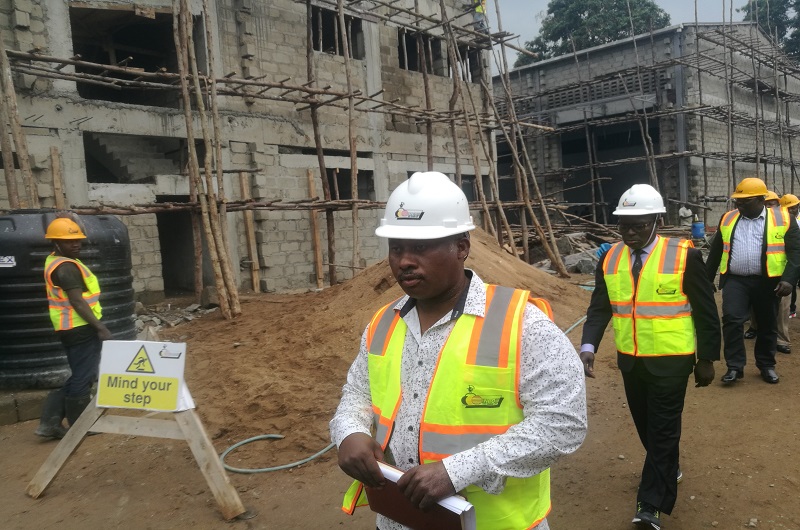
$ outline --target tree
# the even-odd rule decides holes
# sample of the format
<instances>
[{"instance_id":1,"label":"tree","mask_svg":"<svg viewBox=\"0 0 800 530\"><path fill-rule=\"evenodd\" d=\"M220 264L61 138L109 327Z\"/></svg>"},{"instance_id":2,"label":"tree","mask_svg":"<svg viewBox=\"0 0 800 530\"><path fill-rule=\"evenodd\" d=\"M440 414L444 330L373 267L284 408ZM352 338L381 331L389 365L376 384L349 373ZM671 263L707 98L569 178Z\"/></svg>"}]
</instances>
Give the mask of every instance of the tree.
<instances>
[{"instance_id":1,"label":"tree","mask_svg":"<svg viewBox=\"0 0 800 530\"><path fill-rule=\"evenodd\" d=\"M786 53L796 59L800 54L800 33L797 29L800 25L800 0L750 0L741 8L736 11L744 14L743 21L757 21L761 29L771 37L776 37L779 44L783 46Z\"/></svg>"},{"instance_id":2,"label":"tree","mask_svg":"<svg viewBox=\"0 0 800 530\"><path fill-rule=\"evenodd\" d=\"M670 16L651 0L550 0L539 34L534 40L526 42L525 48L539 55L540 60L572 52L572 39L577 50L583 49L615 41L631 36L631 18L633 22L634 35L669 26ZM534 62L534 58L524 54L518 54L514 67L517 67Z\"/></svg>"}]
</instances>

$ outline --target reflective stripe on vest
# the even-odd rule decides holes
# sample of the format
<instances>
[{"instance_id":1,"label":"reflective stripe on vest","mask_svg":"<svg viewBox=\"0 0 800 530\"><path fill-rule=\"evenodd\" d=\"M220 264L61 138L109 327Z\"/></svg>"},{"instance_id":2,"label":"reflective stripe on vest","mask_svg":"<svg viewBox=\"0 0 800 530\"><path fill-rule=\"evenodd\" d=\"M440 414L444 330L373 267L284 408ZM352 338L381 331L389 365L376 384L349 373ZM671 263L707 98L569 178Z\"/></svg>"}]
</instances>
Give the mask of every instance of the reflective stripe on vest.
<instances>
[{"instance_id":1,"label":"reflective stripe on vest","mask_svg":"<svg viewBox=\"0 0 800 530\"><path fill-rule=\"evenodd\" d=\"M772 277L781 277L784 271L787 262L785 251L784 237L789 228L790 217L787 209L779 207L766 208L766 258L767 276ZM741 215L738 209L727 212L721 219L719 229L722 238L723 248L720 266L720 274L727 273L730 256L731 244L734 225Z\"/></svg>"},{"instance_id":2,"label":"reflective stripe on vest","mask_svg":"<svg viewBox=\"0 0 800 530\"><path fill-rule=\"evenodd\" d=\"M51 321L56 331L68 330L89 324L73 308L65 291L53 283L52 274L58 266L67 262L75 264L80 271L87 290L82 291L82 296L98 320L102 318L102 309L100 303L100 287L96 276L79 260L51 254L46 258L44 274L49 305L49 312Z\"/></svg>"},{"instance_id":3,"label":"reflective stripe on vest","mask_svg":"<svg viewBox=\"0 0 800 530\"><path fill-rule=\"evenodd\" d=\"M425 404L420 431L419 451L422 463L434 462L455 453L470 449L496 435L501 434L523 419L522 408L518 400L518 355L521 343L523 317L529 292L490 285L486 289L487 298L485 316L463 315L458 318L440 354ZM400 381L400 361L407 328L391 304L373 316L367 335L368 339L370 385L376 426L380 435L375 437L384 446L388 441L401 398L398 386L395 394L393 381ZM549 469L525 479L508 478L503 493L491 496L474 486L468 486L463 493L475 507L478 529L531 528L545 518L550 508ZM349 513L358 505L361 493L355 483L346 494L343 510ZM383 336L377 331L392 329L391 336ZM549 309L549 304L535 303L539 307Z\"/></svg>"},{"instance_id":4,"label":"reflective stripe on vest","mask_svg":"<svg viewBox=\"0 0 800 530\"><path fill-rule=\"evenodd\" d=\"M605 280L612 309L616 348L622 354L646 356L691 355L695 350L695 336L690 304L681 287L688 251L692 246L691 242L673 238L663 238L659 236L651 252L647 255L635 291L631 271L630 249L623 243L617 243L609 250L603 263Z\"/></svg>"}]
</instances>

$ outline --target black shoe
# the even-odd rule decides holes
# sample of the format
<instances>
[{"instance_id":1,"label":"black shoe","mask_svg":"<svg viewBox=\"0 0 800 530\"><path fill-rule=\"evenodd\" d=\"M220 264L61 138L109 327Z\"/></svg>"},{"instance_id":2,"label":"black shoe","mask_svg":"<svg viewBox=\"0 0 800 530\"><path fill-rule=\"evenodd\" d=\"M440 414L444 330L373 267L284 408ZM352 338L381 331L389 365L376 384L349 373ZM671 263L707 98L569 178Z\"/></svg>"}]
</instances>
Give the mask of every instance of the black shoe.
<instances>
[{"instance_id":1,"label":"black shoe","mask_svg":"<svg viewBox=\"0 0 800 530\"><path fill-rule=\"evenodd\" d=\"M733 383L737 380L743 378L743 371L733 368L729 368L726 372L721 379L722 383L727 384Z\"/></svg>"},{"instance_id":2,"label":"black shoe","mask_svg":"<svg viewBox=\"0 0 800 530\"><path fill-rule=\"evenodd\" d=\"M791 352L791 347L787 345L777 345L776 347L777 351L786 354L790 354Z\"/></svg>"},{"instance_id":3,"label":"black shoe","mask_svg":"<svg viewBox=\"0 0 800 530\"><path fill-rule=\"evenodd\" d=\"M757 331L752 329L748 329L744 334L744 338L747 339L754 339L757 335Z\"/></svg>"},{"instance_id":4,"label":"black shoe","mask_svg":"<svg viewBox=\"0 0 800 530\"><path fill-rule=\"evenodd\" d=\"M761 376L764 381L771 384L775 384L779 382L779 375L775 372L774 368L765 368L761 370Z\"/></svg>"},{"instance_id":5,"label":"black shoe","mask_svg":"<svg viewBox=\"0 0 800 530\"><path fill-rule=\"evenodd\" d=\"M660 530L661 527L660 522L660 513L658 509L647 503L641 502L637 502L637 511L632 521L635 524L640 528L646 528L652 530Z\"/></svg>"}]
</instances>

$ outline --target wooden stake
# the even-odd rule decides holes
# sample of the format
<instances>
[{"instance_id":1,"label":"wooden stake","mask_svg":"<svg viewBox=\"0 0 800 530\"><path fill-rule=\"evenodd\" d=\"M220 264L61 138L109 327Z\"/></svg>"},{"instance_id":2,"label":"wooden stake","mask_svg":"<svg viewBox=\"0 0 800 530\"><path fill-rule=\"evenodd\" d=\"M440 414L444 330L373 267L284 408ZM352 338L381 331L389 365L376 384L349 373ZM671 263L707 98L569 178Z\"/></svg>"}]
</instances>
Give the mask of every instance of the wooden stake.
<instances>
[{"instance_id":1,"label":"wooden stake","mask_svg":"<svg viewBox=\"0 0 800 530\"><path fill-rule=\"evenodd\" d=\"M260 269L258 261L258 255L255 234L255 230L254 215L252 210L245 210L244 215L245 226L250 266L251 279L254 292L257 293L261 292L260 287ZM249 174L241 171L239 174L241 196L244 201L251 197L250 189Z\"/></svg>"},{"instance_id":2,"label":"wooden stake","mask_svg":"<svg viewBox=\"0 0 800 530\"><path fill-rule=\"evenodd\" d=\"M318 210L310 210L310 217L313 247L314 253L314 264L317 288L322 289L324 284L323 267L323 259L319 234L318 220L317 219ZM307 172L309 192L311 197L317 196L313 177L313 173L310 168Z\"/></svg>"},{"instance_id":3,"label":"wooden stake","mask_svg":"<svg viewBox=\"0 0 800 530\"><path fill-rule=\"evenodd\" d=\"M57 146L51 146L50 151L51 165L51 169L53 181L54 195L55 205L57 209L66 209L66 203L63 186L63 179L60 160L60 154Z\"/></svg>"},{"instance_id":4,"label":"wooden stake","mask_svg":"<svg viewBox=\"0 0 800 530\"><path fill-rule=\"evenodd\" d=\"M16 171L13 158L13 148L9 133L7 126L8 120L6 103L0 104L0 148L2 151L2 158L9 203L11 210L20 209L20 202L16 177Z\"/></svg>"}]
</instances>

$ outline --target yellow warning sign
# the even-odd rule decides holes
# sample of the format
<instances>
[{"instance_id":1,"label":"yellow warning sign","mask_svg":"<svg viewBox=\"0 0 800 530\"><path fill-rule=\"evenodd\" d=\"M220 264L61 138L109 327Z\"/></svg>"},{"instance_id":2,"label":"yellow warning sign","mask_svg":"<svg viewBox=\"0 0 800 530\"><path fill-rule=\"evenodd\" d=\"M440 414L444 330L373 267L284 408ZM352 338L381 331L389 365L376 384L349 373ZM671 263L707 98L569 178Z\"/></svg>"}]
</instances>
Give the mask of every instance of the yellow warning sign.
<instances>
[{"instance_id":1,"label":"yellow warning sign","mask_svg":"<svg viewBox=\"0 0 800 530\"><path fill-rule=\"evenodd\" d=\"M139 409L174 410L177 406L179 392L179 379L167 377L123 375L115 375L103 374L98 382L98 405L101 406Z\"/></svg>"},{"instance_id":2,"label":"yellow warning sign","mask_svg":"<svg viewBox=\"0 0 800 530\"><path fill-rule=\"evenodd\" d=\"M155 374L155 371L149 357L143 345L141 346L126 370L126 372Z\"/></svg>"}]
</instances>

